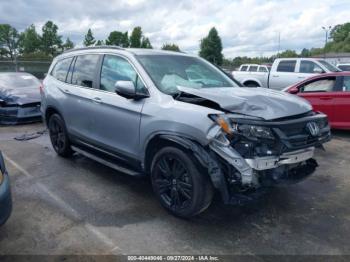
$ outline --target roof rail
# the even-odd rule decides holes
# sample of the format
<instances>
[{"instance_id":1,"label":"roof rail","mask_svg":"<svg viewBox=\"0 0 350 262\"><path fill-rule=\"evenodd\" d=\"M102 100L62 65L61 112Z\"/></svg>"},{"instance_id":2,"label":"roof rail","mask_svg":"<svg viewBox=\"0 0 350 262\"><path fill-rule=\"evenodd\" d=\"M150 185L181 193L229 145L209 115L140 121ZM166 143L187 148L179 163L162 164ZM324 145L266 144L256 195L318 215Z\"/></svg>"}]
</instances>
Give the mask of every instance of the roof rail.
<instances>
[{"instance_id":1,"label":"roof rail","mask_svg":"<svg viewBox=\"0 0 350 262\"><path fill-rule=\"evenodd\" d=\"M67 53L75 51L85 50L96 49L101 49L105 48L112 49L124 50L124 48L118 46L108 45L103 45L99 46L95 46L87 47L75 48L69 49L63 52L63 53Z\"/></svg>"}]
</instances>

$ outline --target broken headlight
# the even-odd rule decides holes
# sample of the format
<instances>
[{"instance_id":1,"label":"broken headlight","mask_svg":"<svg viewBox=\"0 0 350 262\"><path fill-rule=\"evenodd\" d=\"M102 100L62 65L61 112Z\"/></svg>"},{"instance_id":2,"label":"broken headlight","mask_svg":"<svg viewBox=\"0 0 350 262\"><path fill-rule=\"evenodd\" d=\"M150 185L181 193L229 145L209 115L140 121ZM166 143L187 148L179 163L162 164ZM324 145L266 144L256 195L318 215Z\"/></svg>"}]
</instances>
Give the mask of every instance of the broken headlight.
<instances>
[{"instance_id":1,"label":"broken headlight","mask_svg":"<svg viewBox=\"0 0 350 262\"><path fill-rule=\"evenodd\" d=\"M254 125L242 124L236 124L238 123L234 124L233 129L234 130L243 135L247 137L260 138L269 139L273 139L275 138L271 129L272 128L267 127Z\"/></svg>"},{"instance_id":2,"label":"broken headlight","mask_svg":"<svg viewBox=\"0 0 350 262\"><path fill-rule=\"evenodd\" d=\"M271 129L271 128L263 126L246 124L236 123L231 120L224 115L209 115L210 120L211 119L218 124L225 133L230 135L237 134L242 135L249 138L256 138L273 139L275 138Z\"/></svg>"}]
</instances>

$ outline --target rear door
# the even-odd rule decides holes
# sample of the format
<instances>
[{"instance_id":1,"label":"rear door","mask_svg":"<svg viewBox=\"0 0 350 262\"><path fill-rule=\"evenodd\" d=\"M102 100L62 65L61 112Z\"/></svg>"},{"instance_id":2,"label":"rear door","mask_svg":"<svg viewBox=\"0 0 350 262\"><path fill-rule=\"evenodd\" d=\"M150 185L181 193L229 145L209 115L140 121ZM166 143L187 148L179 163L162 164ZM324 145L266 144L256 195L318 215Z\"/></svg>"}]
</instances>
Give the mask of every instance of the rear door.
<instances>
[{"instance_id":1,"label":"rear door","mask_svg":"<svg viewBox=\"0 0 350 262\"><path fill-rule=\"evenodd\" d=\"M336 88L339 83L340 79L333 76L321 78L307 82L300 87L298 95L308 100L312 104L314 111L319 111L327 115L331 124L331 126L334 121L334 96Z\"/></svg>"},{"instance_id":2,"label":"rear door","mask_svg":"<svg viewBox=\"0 0 350 262\"><path fill-rule=\"evenodd\" d=\"M76 139L83 141L89 141L94 140L94 134L95 117L94 117L97 105L94 99L97 95L98 90L97 81L98 66L102 57L97 54L78 55L74 62L74 64L67 77L67 84L62 90L66 97L64 101L64 105L62 107L64 111L64 117L69 133Z\"/></svg>"},{"instance_id":3,"label":"rear door","mask_svg":"<svg viewBox=\"0 0 350 262\"><path fill-rule=\"evenodd\" d=\"M99 105L96 111L96 124L94 127L94 132L95 138L98 142L100 147L121 155L136 158L138 154L139 140L139 129L141 118L141 112L145 99L133 100L135 99L128 99L119 95L115 91L115 84L117 80L132 81L140 93L148 93L148 92L141 78L131 63L124 57L118 55L114 55L105 54L100 71L99 87L100 89L98 96L99 100Z\"/></svg>"},{"instance_id":4,"label":"rear door","mask_svg":"<svg viewBox=\"0 0 350 262\"><path fill-rule=\"evenodd\" d=\"M292 59L288 60L280 60L279 63L276 68L276 71L270 73L269 83L269 87L272 89L281 90L286 87L290 85L298 82L298 76L296 72L296 68L297 60L295 59Z\"/></svg>"},{"instance_id":5,"label":"rear door","mask_svg":"<svg viewBox=\"0 0 350 262\"><path fill-rule=\"evenodd\" d=\"M345 77L340 77L341 79L341 84L337 86L337 88L333 95L334 110L333 125L334 128L343 128L350 129L350 76L343 76Z\"/></svg>"}]
</instances>

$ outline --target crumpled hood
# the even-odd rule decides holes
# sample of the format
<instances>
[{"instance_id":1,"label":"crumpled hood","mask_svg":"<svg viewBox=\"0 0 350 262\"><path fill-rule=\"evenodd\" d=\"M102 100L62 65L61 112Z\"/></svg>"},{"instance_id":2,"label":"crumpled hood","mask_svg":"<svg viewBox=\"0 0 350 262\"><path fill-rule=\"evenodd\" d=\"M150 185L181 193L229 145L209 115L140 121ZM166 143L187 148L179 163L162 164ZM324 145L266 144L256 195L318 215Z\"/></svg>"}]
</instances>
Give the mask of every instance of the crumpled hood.
<instances>
[{"instance_id":1,"label":"crumpled hood","mask_svg":"<svg viewBox=\"0 0 350 262\"><path fill-rule=\"evenodd\" d=\"M263 88L201 88L199 89L182 87L178 86L178 90L190 94L210 100L220 105L220 107L233 113L237 113L252 116L260 117L266 120L271 120L305 113L312 110L312 106L305 100L295 95L279 91Z\"/></svg>"},{"instance_id":2,"label":"crumpled hood","mask_svg":"<svg viewBox=\"0 0 350 262\"><path fill-rule=\"evenodd\" d=\"M8 88L0 87L0 99L5 101L6 104L15 104L22 105L26 104L33 103L41 102L40 92L38 87L24 87L13 89L15 88Z\"/></svg>"}]
</instances>

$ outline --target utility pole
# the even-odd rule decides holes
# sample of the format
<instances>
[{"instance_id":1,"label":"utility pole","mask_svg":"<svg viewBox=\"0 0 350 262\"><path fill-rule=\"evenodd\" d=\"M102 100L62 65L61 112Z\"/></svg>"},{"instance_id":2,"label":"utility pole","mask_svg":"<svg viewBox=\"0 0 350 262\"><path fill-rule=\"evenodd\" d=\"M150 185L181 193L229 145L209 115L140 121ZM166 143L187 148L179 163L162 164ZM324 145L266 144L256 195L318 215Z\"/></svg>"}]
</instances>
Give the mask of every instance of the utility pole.
<instances>
[{"instance_id":1,"label":"utility pole","mask_svg":"<svg viewBox=\"0 0 350 262\"><path fill-rule=\"evenodd\" d=\"M280 39L281 41L280 36L280 32L278 32L278 48L277 59L279 57L280 47Z\"/></svg>"},{"instance_id":2,"label":"utility pole","mask_svg":"<svg viewBox=\"0 0 350 262\"><path fill-rule=\"evenodd\" d=\"M322 28L325 32L325 37L326 35L325 40L324 55L324 60L326 57L326 48L325 50L328 40L328 32L331 30L332 26L327 26L329 27L322 26Z\"/></svg>"}]
</instances>

